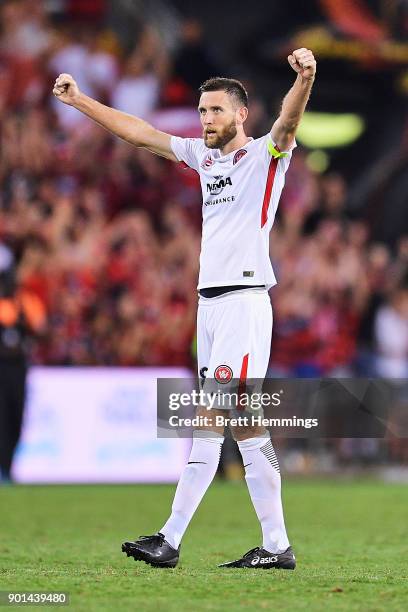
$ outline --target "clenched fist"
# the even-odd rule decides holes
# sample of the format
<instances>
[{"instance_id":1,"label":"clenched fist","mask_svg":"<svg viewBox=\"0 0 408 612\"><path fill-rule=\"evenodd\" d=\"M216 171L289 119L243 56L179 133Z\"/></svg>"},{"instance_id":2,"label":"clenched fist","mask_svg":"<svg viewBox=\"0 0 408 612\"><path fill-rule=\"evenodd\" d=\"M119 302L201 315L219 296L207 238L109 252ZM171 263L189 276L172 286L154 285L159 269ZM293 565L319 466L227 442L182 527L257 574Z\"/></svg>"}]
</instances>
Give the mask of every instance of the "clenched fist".
<instances>
[{"instance_id":1,"label":"clenched fist","mask_svg":"<svg viewBox=\"0 0 408 612\"><path fill-rule=\"evenodd\" d=\"M312 52L305 48L301 48L292 52L292 54L288 56L288 61L292 68L303 78L309 80L314 79L316 71L316 61Z\"/></svg>"},{"instance_id":2,"label":"clenched fist","mask_svg":"<svg viewBox=\"0 0 408 612\"><path fill-rule=\"evenodd\" d=\"M74 105L79 98L80 94L80 91L75 80L71 75L63 73L58 76L54 84L53 93L58 99L66 104L70 105Z\"/></svg>"}]
</instances>

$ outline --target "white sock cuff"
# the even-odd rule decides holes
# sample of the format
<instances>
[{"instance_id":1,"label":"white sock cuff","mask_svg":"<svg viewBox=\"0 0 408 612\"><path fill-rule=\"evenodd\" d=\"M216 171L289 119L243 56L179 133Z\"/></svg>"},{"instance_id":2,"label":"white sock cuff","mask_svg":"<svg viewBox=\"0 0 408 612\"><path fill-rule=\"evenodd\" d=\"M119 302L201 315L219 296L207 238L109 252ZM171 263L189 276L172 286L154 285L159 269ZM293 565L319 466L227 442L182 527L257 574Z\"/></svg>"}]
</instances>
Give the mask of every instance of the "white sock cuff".
<instances>
[{"instance_id":1,"label":"white sock cuff","mask_svg":"<svg viewBox=\"0 0 408 612\"><path fill-rule=\"evenodd\" d=\"M268 431L264 435L251 438L243 440L237 442L240 452L254 450L261 448L270 440L270 435Z\"/></svg>"},{"instance_id":2,"label":"white sock cuff","mask_svg":"<svg viewBox=\"0 0 408 612\"><path fill-rule=\"evenodd\" d=\"M193 430L193 444L197 440L201 440L222 445L225 438L219 433L214 431L208 430Z\"/></svg>"}]
</instances>

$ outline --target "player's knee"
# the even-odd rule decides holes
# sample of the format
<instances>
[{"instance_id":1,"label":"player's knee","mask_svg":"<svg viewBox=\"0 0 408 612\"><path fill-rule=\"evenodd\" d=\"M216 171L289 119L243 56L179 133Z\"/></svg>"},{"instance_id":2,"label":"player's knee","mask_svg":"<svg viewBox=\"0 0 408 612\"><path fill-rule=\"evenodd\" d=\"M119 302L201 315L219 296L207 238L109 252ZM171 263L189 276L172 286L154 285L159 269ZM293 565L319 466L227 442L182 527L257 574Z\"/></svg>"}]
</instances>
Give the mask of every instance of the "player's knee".
<instances>
[{"instance_id":1,"label":"player's knee","mask_svg":"<svg viewBox=\"0 0 408 612\"><path fill-rule=\"evenodd\" d=\"M195 426L195 429L203 431L214 432L218 434L223 435L224 431L224 424L218 424L217 419L220 415L224 415L226 411L213 410L209 411L204 407L198 407L196 411L196 417L198 417L199 421Z\"/></svg>"}]
</instances>

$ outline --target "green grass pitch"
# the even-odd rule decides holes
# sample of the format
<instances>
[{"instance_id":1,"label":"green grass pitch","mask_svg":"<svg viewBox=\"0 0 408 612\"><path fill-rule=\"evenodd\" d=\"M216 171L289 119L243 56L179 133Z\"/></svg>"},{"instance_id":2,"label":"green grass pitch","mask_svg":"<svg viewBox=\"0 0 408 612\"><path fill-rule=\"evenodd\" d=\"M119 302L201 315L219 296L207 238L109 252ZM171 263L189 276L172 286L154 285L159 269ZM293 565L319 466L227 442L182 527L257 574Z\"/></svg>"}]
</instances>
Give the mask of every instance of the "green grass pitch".
<instances>
[{"instance_id":1,"label":"green grass pitch","mask_svg":"<svg viewBox=\"0 0 408 612\"><path fill-rule=\"evenodd\" d=\"M175 570L154 569L125 556L119 549L123 540L154 532L161 526L167 516L174 490L173 486L112 486L0 487L0 590L68 591L72 600L68 608L75 611L114 611L129 610L177 612L263 610L346 610L373 611L408 610L408 486L389 485L374 481L338 482L337 481L285 481L283 493L288 531L297 557L298 567L294 572L270 570L219 570L216 564L235 558L260 543L259 527L244 483L234 484L215 482L209 490L184 539L180 564Z\"/></svg>"}]
</instances>

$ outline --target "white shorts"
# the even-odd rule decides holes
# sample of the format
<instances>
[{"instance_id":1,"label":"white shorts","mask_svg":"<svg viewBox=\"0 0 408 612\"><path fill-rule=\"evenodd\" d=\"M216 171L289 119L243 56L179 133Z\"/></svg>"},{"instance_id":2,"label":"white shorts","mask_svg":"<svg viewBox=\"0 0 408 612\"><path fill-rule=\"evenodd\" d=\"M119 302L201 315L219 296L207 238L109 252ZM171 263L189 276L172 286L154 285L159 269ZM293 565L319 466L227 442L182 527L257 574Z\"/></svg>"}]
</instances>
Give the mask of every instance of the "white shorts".
<instances>
[{"instance_id":1,"label":"white shorts","mask_svg":"<svg viewBox=\"0 0 408 612\"><path fill-rule=\"evenodd\" d=\"M260 288L252 288L243 290L234 291L214 298L205 298L200 296L199 300L197 320L197 345L198 371L201 381L214 379L226 389L228 382L233 379L244 383L247 379L263 380L267 371L270 355L272 328L272 309L269 295L266 289Z\"/></svg>"}]
</instances>

